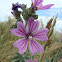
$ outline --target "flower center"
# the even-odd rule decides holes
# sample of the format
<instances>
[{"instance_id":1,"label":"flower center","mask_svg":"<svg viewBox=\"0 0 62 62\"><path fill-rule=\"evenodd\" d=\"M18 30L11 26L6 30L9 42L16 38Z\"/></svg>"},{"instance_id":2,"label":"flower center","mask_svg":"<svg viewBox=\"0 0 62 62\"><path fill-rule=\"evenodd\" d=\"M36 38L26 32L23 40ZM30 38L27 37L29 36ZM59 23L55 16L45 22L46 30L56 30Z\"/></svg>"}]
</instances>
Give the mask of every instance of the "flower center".
<instances>
[{"instance_id":1,"label":"flower center","mask_svg":"<svg viewBox=\"0 0 62 62\"><path fill-rule=\"evenodd\" d=\"M30 36L28 38L29 40L33 40L31 39L34 37Z\"/></svg>"}]
</instances>

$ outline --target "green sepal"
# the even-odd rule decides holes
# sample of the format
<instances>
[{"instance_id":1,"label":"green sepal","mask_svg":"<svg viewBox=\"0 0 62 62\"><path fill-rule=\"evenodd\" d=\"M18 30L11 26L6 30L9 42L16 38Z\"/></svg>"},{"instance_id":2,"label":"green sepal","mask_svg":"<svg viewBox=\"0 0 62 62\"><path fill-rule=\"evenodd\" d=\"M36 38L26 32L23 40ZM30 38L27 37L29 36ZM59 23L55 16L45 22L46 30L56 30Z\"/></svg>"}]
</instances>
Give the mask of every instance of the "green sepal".
<instances>
[{"instance_id":1,"label":"green sepal","mask_svg":"<svg viewBox=\"0 0 62 62\"><path fill-rule=\"evenodd\" d=\"M17 24L13 25L10 27L10 29L17 28Z\"/></svg>"}]
</instances>

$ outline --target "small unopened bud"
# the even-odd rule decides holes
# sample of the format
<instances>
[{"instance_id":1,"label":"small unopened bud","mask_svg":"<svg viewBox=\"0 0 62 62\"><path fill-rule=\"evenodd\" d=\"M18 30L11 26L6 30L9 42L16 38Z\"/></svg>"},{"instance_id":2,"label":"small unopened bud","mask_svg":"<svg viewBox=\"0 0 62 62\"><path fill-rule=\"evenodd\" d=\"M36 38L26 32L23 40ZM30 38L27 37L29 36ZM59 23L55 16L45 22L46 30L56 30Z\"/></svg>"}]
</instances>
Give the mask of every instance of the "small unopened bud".
<instances>
[{"instance_id":1,"label":"small unopened bud","mask_svg":"<svg viewBox=\"0 0 62 62\"><path fill-rule=\"evenodd\" d=\"M13 12L10 13L15 14Z\"/></svg>"}]
</instances>

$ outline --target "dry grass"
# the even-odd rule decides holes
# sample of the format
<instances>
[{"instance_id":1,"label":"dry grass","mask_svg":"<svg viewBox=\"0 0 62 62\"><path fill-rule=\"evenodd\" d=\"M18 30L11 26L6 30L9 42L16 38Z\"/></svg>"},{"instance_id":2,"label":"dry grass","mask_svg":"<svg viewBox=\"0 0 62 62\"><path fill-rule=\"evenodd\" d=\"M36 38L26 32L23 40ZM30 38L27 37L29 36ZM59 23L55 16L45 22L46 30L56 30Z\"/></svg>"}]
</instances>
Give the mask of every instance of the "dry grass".
<instances>
[{"instance_id":1,"label":"dry grass","mask_svg":"<svg viewBox=\"0 0 62 62\"><path fill-rule=\"evenodd\" d=\"M51 47L46 49L45 53L44 51L44 56L42 61L45 62L46 56L50 57L53 53L54 54L56 55L57 51L61 49L62 49L62 43L60 42L56 42L54 43L53 43Z\"/></svg>"}]
</instances>

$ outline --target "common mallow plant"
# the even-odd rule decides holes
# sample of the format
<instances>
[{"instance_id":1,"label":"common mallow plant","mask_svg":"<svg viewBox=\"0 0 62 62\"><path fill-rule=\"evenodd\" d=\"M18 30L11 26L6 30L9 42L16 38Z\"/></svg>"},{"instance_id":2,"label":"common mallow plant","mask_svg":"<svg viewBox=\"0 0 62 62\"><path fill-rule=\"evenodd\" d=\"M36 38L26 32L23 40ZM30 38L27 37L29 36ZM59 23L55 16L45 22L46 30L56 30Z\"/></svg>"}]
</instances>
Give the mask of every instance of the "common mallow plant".
<instances>
[{"instance_id":1,"label":"common mallow plant","mask_svg":"<svg viewBox=\"0 0 62 62\"><path fill-rule=\"evenodd\" d=\"M10 32L16 36L21 37L21 39L20 39L15 42L14 42L13 46L19 49L19 53L20 55L25 53L26 52L30 54L30 58L29 56L30 59L28 60L24 59L24 55L22 61L23 62L23 61L26 62L32 62L32 56L37 53L40 52L40 54L44 52L44 50L40 43L39 43L35 40L39 40L40 42L43 41L47 41L48 39L47 32L49 31L48 28L41 29L37 28L39 27L39 21L35 19L39 18L38 17L38 15L36 15L36 10L39 10L48 9L55 4L51 4L44 6L42 4L43 0L32 0L32 4L30 8L27 8L25 4L21 4L17 3L14 4L13 2L12 7L12 12L11 12L14 16L16 19L17 20L15 25L11 26L11 28ZM34 62L38 62L38 59L35 59ZM24 18L25 22L25 24L24 26L23 20ZM18 8L22 9L22 11L19 11ZM20 16L21 14L22 16L22 17ZM30 51L25 51L28 50ZM21 18L23 17L23 19ZM30 53L31 51L31 55Z\"/></svg>"}]
</instances>

